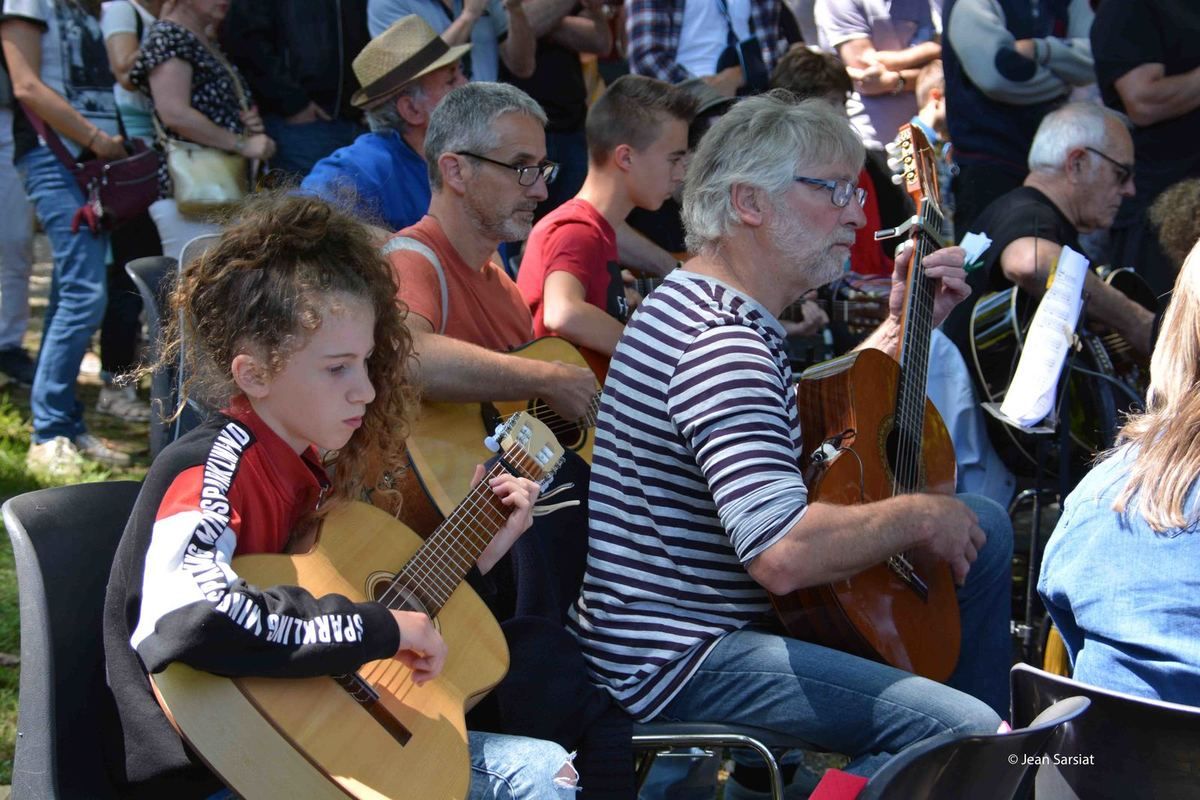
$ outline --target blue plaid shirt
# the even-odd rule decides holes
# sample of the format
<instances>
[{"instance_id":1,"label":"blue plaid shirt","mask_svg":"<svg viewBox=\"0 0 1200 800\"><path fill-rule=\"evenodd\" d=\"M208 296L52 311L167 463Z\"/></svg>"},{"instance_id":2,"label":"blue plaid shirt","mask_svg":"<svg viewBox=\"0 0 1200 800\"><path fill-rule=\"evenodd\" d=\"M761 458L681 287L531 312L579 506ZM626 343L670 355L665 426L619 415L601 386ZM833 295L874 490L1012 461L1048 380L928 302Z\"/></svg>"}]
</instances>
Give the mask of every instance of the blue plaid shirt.
<instances>
[{"instance_id":1,"label":"blue plaid shirt","mask_svg":"<svg viewBox=\"0 0 1200 800\"><path fill-rule=\"evenodd\" d=\"M685 0L629 0L627 21L628 45L628 58L631 72L675 83L697 77L675 60L683 24ZM780 0L750 0L751 10L749 24L750 34L758 39L768 73L772 71L787 45L778 32ZM690 0L694 2L718 2L718 0Z\"/></svg>"}]
</instances>

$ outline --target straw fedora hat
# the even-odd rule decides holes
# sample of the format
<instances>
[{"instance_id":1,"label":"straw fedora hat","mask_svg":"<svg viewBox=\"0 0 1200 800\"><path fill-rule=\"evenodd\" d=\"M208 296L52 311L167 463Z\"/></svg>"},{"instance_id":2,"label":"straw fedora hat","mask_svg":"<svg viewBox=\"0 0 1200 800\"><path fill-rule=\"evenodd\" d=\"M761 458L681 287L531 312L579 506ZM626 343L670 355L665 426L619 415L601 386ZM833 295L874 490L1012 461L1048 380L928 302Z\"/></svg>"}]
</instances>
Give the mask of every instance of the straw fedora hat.
<instances>
[{"instance_id":1,"label":"straw fedora hat","mask_svg":"<svg viewBox=\"0 0 1200 800\"><path fill-rule=\"evenodd\" d=\"M362 88L353 95L351 102L356 107L367 108L385 100L413 81L437 69L454 63L470 50L471 44L450 47L420 16L408 15L396 21L380 35L369 41L352 63L353 70Z\"/></svg>"}]
</instances>

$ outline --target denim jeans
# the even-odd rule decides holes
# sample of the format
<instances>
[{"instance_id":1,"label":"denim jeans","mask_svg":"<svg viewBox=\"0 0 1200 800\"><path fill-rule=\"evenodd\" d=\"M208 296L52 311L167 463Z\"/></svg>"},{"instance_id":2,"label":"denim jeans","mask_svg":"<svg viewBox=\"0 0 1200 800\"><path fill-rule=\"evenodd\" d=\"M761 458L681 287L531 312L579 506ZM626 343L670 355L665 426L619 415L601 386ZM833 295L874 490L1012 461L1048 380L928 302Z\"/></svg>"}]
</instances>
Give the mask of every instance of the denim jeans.
<instances>
[{"instance_id":1,"label":"denim jeans","mask_svg":"<svg viewBox=\"0 0 1200 800\"><path fill-rule=\"evenodd\" d=\"M13 165L12 111L0 107L0 187L4 187L0 194L0 350L22 347L29 316L29 285L33 263L33 237L32 210L24 191L19 186L17 173Z\"/></svg>"},{"instance_id":2,"label":"denim jeans","mask_svg":"<svg viewBox=\"0 0 1200 800\"><path fill-rule=\"evenodd\" d=\"M988 499L964 494L961 498L977 513L988 540L959 594L964 639L959 663L950 683L988 699L986 703L955 689L875 662L751 626L723 637L692 677L664 709L659 718L676 721L731 722L779 731L851 757L848 771L870 775L906 746L943 732L995 733L1007 696L1007 673L1010 660L1008 618L1012 531L1003 508Z\"/></svg>"},{"instance_id":3,"label":"denim jeans","mask_svg":"<svg viewBox=\"0 0 1200 800\"><path fill-rule=\"evenodd\" d=\"M575 797L575 787L555 784L555 777L569 757L565 750L552 742L524 737L480 732L469 732L469 749L471 756L471 782L467 800L564 800ZM224 789L210 796L207 800L234 800L237 796L230 790Z\"/></svg>"},{"instance_id":4,"label":"denim jeans","mask_svg":"<svg viewBox=\"0 0 1200 800\"><path fill-rule=\"evenodd\" d=\"M84 225L77 234L71 232L72 217L85 200L73 177L47 147L39 146L24 155L17 164L28 195L51 245L53 256L53 271L49 300L44 321L43 338L31 395L35 444L60 436L74 438L85 432L81 405L76 396L75 386L81 362L90 340L102 320L106 304L106 264L109 242L107 233L92 234Z\"/></svg>"},{"instance_id":5,"label":"denim jeans","mask_svg":"<svg viewBox=\"0 0 1200 800\"><path fill-rule=\"evenodd\" d=\"M366 130L361 124L348 120L338 120L320 121L303 124L289 124L281 117L268 115L265 120L266 132L276 142L277 150L270 163L271 169L278 169L302 179L310 172L314 164L340 148L349 145Z\"/></svg>"}]
</instances>

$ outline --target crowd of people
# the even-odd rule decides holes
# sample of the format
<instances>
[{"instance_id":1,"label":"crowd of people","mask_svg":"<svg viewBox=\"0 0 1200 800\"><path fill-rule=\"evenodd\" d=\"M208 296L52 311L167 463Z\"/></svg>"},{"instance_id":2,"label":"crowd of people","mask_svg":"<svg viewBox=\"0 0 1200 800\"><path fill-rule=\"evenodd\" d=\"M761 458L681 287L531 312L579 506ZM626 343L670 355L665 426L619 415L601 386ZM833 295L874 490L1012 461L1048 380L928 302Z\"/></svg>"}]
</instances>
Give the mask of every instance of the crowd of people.
<instances>
[{"instance_id":1,"label":"crowd of people","mask_svg":"<svg viewBox=\"0 0 1200 800\"><path fill-rule=\"evenodd\" d=\"M302 550L331 508L364 498L405 518L394 484L422 404L539 401L562 420L595 422L591 459L571 453L548 487L509 474L489 484L509 516L468 577L503 625L514 660L508 678L470 717L471 797L634 797L629 725L656 719L754 724L847 756L846 772L868 777L904 748L945 732L994 733L1008 712L1013 531L1006 508L1031 467L1011 457L979 405L993 389L978 371L972 317L992 293L1013 290L1037 303L1066 248L1141 277L1155 301L1145 305L1089 270L1082 327L1149 368L1144 410L1106 423L1095 465L1066 501L1037 585L1081 680L1175 703L1200 704L1200 633L1186 603L1195 528L1200 161L1190 144L1200 132L1200 12L1178 0L943 0L633 0L617 6L586 0L3 0L0 32L7 79L0 101L0 373L32 390L31 470L71 480L86 459L125 465L130 456L87 431L75 379L97 332L104 383L96 411L140 422L152 416L136 379L184 357L181 399L209 409L209 420L155 457L113 568L105 613L105 649L122 757L112 777L128 796L233 797L177 736L146 678L175 660L223 675L317 676L344 673L374 659L398 658L424 684L452 657L428 615L288 586L253 586L235 572L233 556ZM932 286L928 393L954 443L955 485L851 505L827 503L811 479L796 391L800 341L901 354L905 283L915 250L873 237L913 216L912 200L893 182L894 144L907 124L930 145L930 188L947 222L919 264ZM785 634L770 598L841 580L913 550L946 565L955 585L962 651L944 682ZM182 257L197 236L215 242L179 270L157 365L139 362L141 304L123 267L143 255ZM117 225L78 175L81 165L134 156L140 138L161 154L146 204ZM34 217L53 251L52 285L36 360L25 351ZM352 620L355 638L282 641L238 617L245 603L278 618ZM224 160L246 196L198 206L206 176L180 164L189 152ZM579 365L512 352L540 336L559 336L582 351ZM739 762L724 797L760 797L760 776ZM642 798L685 797L665 771L642 788ZM952 243L973 232L992 240L974 264ZM840 301L877 313L852 331L834 310ZM712 796L713 782L690 776L694 797ZM232 477L213 483L212 458Z\"/></svg>"}]
</instances>

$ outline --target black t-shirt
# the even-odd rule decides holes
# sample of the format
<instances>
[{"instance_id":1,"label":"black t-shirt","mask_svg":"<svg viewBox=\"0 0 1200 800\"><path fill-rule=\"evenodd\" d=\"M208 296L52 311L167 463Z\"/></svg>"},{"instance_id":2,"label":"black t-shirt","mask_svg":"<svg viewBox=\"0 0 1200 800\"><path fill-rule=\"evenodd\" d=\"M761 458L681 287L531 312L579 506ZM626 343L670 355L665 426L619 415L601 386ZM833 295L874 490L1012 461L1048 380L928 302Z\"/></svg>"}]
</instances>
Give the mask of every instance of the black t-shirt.
<instances>
[{"instance_id":1,"label":"black t-shirt","mask_svg":"<svg viewBox=\"0 0 1200 800\"><path fill-rule=\"evenodd\" d=\"M569 132L582 130L587 115L587 93L578 52L553 42L546 36L537 41L535 72L527 79L517 78L501 63L500 77L503 81L513 84L527 93L541 105L548 117L547 130L553 132Z\"/></svg>"},{"instance_id":2,"label":"black t-shirt","mask_svg":"<svg viewBox=\"0 0 1200 800\"><path fill-rule=\"evenodd\" d=\"M993 242L983 255L983 266L967 275L972 294L956 307L944 323L943 330L966 357L970 357L969 335L971 314L976 302L984 295L1011 287L1012 283L1004 274L999 262L1004 249L1013 242L1021 238L1034 237L1065 246L1082 253L1076 228L1048 197L1033 187L1022 186L999 197L988 206L971 226L971 231L986 234Z\"/></svg>"},{"instance_id":3,"label":"black t-shirt","mask_svg":"<svg viewBox=\"0 0 1200 800\"><path fill-rule=\"evenodd\" d=\"M1099 5L1091 32L1091 39L1097 78L1104 101L1109 107L1124 111L1124 106L1115 88L1115 81L1139 65L1149 63L1163 63L1166 76L1181 74L1200 66L1200 4L1193 0L1144 0L1136 3L1110 0ZM1135 206L1145 206L1166 187L1180 179L1200 174L1200 113L1199 107L1182 116L1134 129L1134 138L1137 170Z\"/></svg>"}]
</instances>

